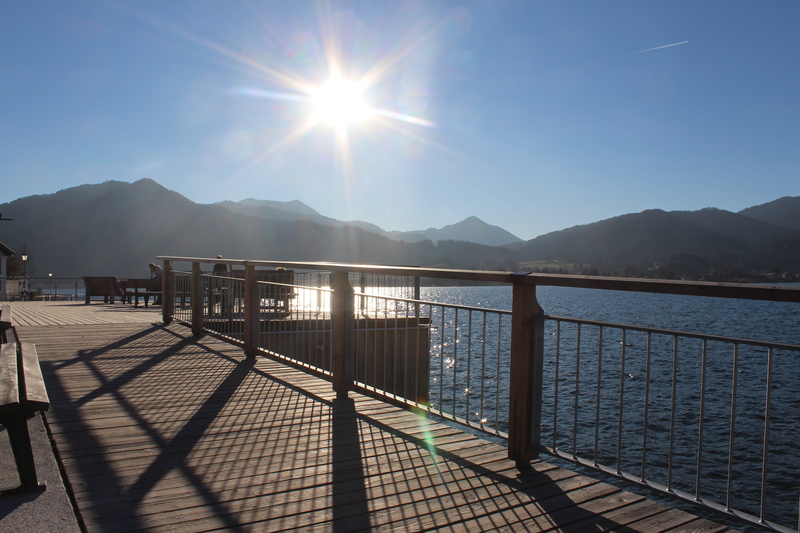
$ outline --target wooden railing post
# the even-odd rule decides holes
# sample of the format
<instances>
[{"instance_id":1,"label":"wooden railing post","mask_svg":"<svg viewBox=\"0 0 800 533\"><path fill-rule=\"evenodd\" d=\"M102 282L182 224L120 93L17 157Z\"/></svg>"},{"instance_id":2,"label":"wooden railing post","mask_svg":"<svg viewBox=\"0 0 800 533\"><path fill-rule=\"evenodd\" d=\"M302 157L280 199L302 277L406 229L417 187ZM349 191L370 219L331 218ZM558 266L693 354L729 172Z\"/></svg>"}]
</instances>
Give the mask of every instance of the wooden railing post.
<instances>
[{"instance_id":1,"label":"wooden railing post","mask_svg":"<svg viewBox=\"0 0 800 533\"><path fill-rule=\"evenodd\" d=\"M338 398L347 398L353 382L353 350L354 316L354 288L350 285L348 272L337 272L333 273L333 292L331 300L331 313L333 341L333 386Z\"/></svg>"},{"instance_id":2,"label":"wooden railing post","mask_svg":"<svg viewBox=\"0 0 800 533\"><path fill-rule=\"evenodd\" d=\"M174 295L175 281L173 278L173 269L169 260L164 260L163 264L162 283L162 295L161 299L162 305L162 321L166 326L172 322L174 314L174 309L175 293Z\"/></svg>"},{"instance_id":3,"label":"wooden railing post","mask_svg":"<svg viewBox=\"0 0 800 533\"><path fill-rule=\"evenodd\" d=\"M192 320L192 331L193 335L198 336L203 334L203 315L204 293L204 289L202 285L200 277L202 273L199 262L193 262L190 288L191 292Z\"/></svg>"},{"instance_id":4,"label":"wooden railing post","mask_svg":"<svg viewBox=\"0 0 800 533\"><path fill-rule=\"evenodd\" d=\"M255 266L251 265L245 265L244 280L244 299L245 303L244 316L244 350L248 359L255 359L259 342L260 326L260 298L256 275Z\"/></svg>"},{"instance_id":5,"label":"wooden railing post","mask_svg":"<svg viewBox=\"0 0 800 533\"><path fill-rule=\"evenodd\" d=\"M530 461L538 457L540 443L543 377L544 314L536 299L536 286L514 283L513 288L510 368L509 429L508 451L510 459L514 460L519 468L526 468Z\"/></svg>"}]
</instances>

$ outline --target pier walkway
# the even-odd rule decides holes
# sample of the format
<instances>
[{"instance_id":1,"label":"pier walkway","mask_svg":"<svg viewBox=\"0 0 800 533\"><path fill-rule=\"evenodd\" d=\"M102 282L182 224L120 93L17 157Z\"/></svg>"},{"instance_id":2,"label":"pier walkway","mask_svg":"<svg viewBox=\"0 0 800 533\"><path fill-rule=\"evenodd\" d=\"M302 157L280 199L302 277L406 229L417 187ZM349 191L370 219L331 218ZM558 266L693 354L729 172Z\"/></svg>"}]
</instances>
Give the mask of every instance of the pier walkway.
<instances>
[{"instance_id":1,"label":"pier walkway","mask_svg":"<svg viewBox=\"0 0 800 533\"><path fill-rule=\"evenodd\" d=\"M86 532L155 531L471 531L727 531L725 527L540 460L524 473L517 472L503 447L416 414L358 394L337 401L329 383L267 359L247 360L239 348L212 337L193 338L188 327L160 324L159 309L69 302L25 302L12 304L19 340L36 343L52 404L46 418Z\"/></svg>"}]
</instances>

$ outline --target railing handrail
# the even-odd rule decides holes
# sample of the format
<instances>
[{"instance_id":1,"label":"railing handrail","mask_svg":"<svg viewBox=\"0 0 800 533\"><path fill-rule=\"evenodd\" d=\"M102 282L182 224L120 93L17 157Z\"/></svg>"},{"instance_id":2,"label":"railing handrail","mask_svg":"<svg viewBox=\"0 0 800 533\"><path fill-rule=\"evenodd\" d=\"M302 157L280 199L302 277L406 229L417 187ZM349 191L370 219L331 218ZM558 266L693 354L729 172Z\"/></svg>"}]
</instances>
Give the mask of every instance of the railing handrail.
<instances>
[{"instance_id":1,"label":"railing handrail","mask_svg":"<svg viewBox=\"0 0 800 533\"><path fill-rule=\"evenodd\" d=\"M421 267L353 264L332 262L302 262L204 258L168 256L158 256L157 260L165 260L173 262L222 263L239 266L299 268L303 269L371 273L378 274L499 283L513 283L536 286L550 286L651 293L773 301L800 302L800 287L788 287L776 285L745 284L733 283L610 277L522 272L445 269Z\"/></svg>"},{"instance_id":2,"label":"railing handrail","mask_svg":"<svg viewBox=\"0 0 800 533\"><path fill-rule=\"evenodd\" d=\"M644 333L648 333L669 336L675 336L702 340L724 342L760 347L794 351L800 351L800 345L763 341L755 339L750 339L720 335L709 334L679 330L603 321L577 318L545 315L546 320L596 326L613 329L622 329Z\"/></svg>"}]
</instances>

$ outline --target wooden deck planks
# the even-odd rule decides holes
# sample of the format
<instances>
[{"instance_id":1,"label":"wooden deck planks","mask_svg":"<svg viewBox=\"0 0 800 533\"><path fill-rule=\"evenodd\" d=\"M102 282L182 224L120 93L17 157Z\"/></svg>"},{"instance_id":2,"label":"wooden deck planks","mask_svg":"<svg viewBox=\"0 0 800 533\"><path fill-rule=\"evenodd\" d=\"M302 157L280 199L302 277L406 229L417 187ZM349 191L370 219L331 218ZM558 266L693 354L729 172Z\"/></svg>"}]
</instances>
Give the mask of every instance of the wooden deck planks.
<instances>
[{"instance_id":1,"label":"wooden deck planks","mask_svg":"<svg viewBox=\"0 0 800 533\"><path fill-rule=\"evenodd\" d=\"M73 301L60 302L28 301L2 303L12 307L15 325L20 326L96 325L109 324L117 325L122 324L147 324L161 321L161 307L137 308L128 304L118 303L114 304L94 303L87 305L83 302Z\"/></svg>"},{"instance_id":2,"label":"wooden deck planks","mask_svg":"<svg viewBox=\"0 0 800 533\"><path fill-rule=\"evenodd\" d=\"M68 319L61 308L42 321L49 326L38 326L32 318L17 329L21 339L37 345L53 405L46 416L89 531L274 531L285 530L322 531L524 530L541 531L659 531L675 528L690 531L722 531L726 528L544 462L535 462L530 471L520 473L506 457L505 448L359 394L348 401L337 401L329 383L266 359L248 363L239 349L209 336L194 340L186 327L153 325L152 317L135 322L103 323L101 318Z\"/></svg>"}]
</instances>

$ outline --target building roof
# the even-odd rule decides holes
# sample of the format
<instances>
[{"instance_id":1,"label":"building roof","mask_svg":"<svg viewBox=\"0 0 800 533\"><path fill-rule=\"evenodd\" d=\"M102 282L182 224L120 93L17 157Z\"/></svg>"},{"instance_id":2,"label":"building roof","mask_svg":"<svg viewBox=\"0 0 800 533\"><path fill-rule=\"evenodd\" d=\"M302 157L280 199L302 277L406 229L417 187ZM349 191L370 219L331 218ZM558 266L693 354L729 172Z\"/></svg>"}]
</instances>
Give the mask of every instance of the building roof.
<instances>
[{"instance_id":1,"label":"building roof","mask_svg":"<svg viewBox=\"0 0 800 533\"><path fill-rule=\"evenodd\" d=\"M6 256L11 256L17 254L13 250L4 244L4 243L0 242L0 253L2 253Z\"/></svg>"}]
</instances>

